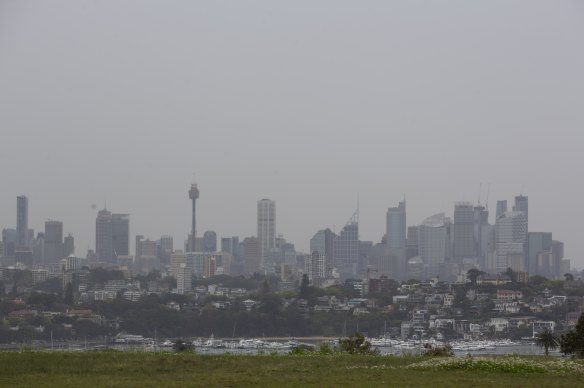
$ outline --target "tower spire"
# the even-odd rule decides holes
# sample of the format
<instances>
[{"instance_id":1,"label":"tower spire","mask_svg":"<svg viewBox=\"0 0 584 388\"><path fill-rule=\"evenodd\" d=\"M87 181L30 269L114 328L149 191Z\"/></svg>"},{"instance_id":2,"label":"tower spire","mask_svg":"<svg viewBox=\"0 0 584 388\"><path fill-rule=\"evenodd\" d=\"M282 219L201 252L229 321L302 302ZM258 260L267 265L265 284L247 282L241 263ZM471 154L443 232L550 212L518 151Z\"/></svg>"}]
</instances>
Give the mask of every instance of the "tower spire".
<instances>
[{"instance_id":1,"label":"tower spire","mask_svg":"<svg viewBox=\"0 0 584 388\"><path fill-rule=\"evenodd\" d=\"M190 251L193 252L195 251L196 226L196 201L199 197L199 191L198 186L194 181L191 185L189 192L189 197L192 201L192 219L191 232Z\"/></svg>"}]
</instances>

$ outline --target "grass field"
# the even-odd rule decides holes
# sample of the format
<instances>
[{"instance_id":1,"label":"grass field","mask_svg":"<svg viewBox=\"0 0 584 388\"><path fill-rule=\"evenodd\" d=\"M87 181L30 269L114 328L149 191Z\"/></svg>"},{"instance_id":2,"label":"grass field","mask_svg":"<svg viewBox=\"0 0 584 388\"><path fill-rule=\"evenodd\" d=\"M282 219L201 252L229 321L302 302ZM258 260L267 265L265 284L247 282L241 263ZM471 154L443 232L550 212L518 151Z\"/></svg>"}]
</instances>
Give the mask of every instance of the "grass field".
<instances>
[{"instance_id":1,"label":"grass field","mask_svg":"<svg viewBox=\"0 0 584 388\"><path fill-rule=\"evenodd\" d=\"M438 364L448 360L413 357L361 356L338 355L332 356L317 356L267 355L263 356L203 355L162 353L100 352L89 353L5 352L0 354L0 385L16 387L108 387L155 386L159 387L214 386L236 387L247 386L359 386L448 387L452 386L473 387L492 386L533 387L584 387L584 363L568 363L572 367L567 372L563 369L566 362L542 358L517 359L522 366L504 361L505 367L500 368L490 360L485 361L489 365L450 359L463 365L452 365L445 369Z\"/></svg>"}]
</instances>

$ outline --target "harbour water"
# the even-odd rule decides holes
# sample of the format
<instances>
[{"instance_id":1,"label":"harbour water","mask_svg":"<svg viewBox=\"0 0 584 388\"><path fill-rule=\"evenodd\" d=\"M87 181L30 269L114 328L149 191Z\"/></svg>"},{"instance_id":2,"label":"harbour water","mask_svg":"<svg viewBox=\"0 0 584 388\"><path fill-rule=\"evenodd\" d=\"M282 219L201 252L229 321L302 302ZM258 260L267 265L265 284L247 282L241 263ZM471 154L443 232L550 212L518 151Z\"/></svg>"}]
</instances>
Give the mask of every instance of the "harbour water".
<instances>
[{"instance_id":1,"label":"harbour water","mask_svg":"<svg viewBox=\"0 0 584 388\"><path fill-rule=\"evenodd\" d=\"M337 339L310 338L294 339L219 339L211 338L205 339L190 339L185 341L199 354L234 354L247 355L276 353L281 354L287 353L296 348L318 349L321 343L325 343L332 347L337 347ZM39 350L68 351L72 352L81 351L96 351L108 349L124 351L173 352L174 340L157 341L137 336L131 338L118 338L102 342L64 342L52 345L46 343L32 347ZM513 342L508 340L498 341L476 341L472 342L464 341L449 343L455 355L459 357L467 356L502 355L516 354L521 355L543 355L543 349L532 342L528 341ZM444 343L433 341L403 341L384 339L368 339L382 355L418 355L424 353L424 345L440 346ZM1 346L5 350L18 350L23 346L14 344L13 346ZM561 356L560 352L550 352L550 355Z\"/></svg>"}]
</instances>

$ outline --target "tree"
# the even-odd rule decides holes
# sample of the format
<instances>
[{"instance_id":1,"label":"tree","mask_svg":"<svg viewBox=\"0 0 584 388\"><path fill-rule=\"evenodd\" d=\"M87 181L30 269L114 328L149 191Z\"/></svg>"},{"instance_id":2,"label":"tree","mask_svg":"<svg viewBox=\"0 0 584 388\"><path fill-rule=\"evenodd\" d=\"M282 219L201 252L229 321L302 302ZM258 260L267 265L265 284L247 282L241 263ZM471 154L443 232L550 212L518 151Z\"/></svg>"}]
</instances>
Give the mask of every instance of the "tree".
<instances>
[{"instance_id":1,"label":"tree","mask_svg":"<svg viewBox=\"0 0 584 388\"><path fill-rule=\"evenodd\" d=\"M584 314L581 314L576 325L575 329L570 331L566 334L562 335L559 341L561 352L566 355L573 355L579 358L584 358Z\"/></svg>"},{"instance_id":2,"label":"tree","mask_svg":"<svg viewBox=\"0 0 584 388\"><path fill-rule=\"evenodd\" d=\"M193 349L193 345L190 343L186 342L181 339L179 339L174 342L173 346L173 350L176 352L191 352Z\"/></svg>"},{"instance_id":3,"label":"tree","mask_svg":"<svg viewBox=\"0 0 584 388\"><path fill-rule=\"evenodd\" d=\"M516 278L517 280L516 274L513 270L513 269L509 267L504 273L504 275L508 276L511 280L512 283L516 283Z\"/></svg>"},{"instance_id":4,"label":"tree","mask_svg":"<svg viewBox=\"0 0 584 388\"><path fill-rule=\"evenodd\" d=\"M477 278L481 275L485 273L475 268L473 268L467 271L467 278L470 280L472 285L475 286L477 281Z\"/></svg>"},{"instance_id":5,"label":"tree","mask_svg":"<svg viewBox=\"0 0 584 388\"><path fill-rule=\"evenodd\" d=\"M550 329L546 329L536 335L536 344L540 347L544 348L545 354L547 357L549 354L549 349L555 350L554 349L558 348L559 344L559 339Z\"/></svg>"},{"instance_id":6,"label":"tree","mask_svg":"<svg viewBox=\"0 0 584 388\"><path fill-rule=\"evenodd\" d=\"M339 347L341 352L345 352L351 354L372 354L376 353L373 349L372 351L371 343L365 340L364 336L360 333L356 333L350 337L339 340Z\"/></svg>"},{"instance_id":7,"label":"tree","mask_svg":"<svg viewBox=\"0 0 584 388\"><path fill-rule=\"evenodd\" d=\"M308 299L309 295L309 279L307 275L308 274L304 274L301 281L299 297L303 299Z\"/></svg>"},{"instance_id":8,"label":"tree","mask_svg":"<svg viewBox=\"0 0 584 388\"><path fill-rule=\"evenodd\" d=\"M260 293L263 294L269 294L270 292L270 286L267 279L264 279L264 280L261 287Z\"/></svg>"},{"instance_id":9,"label":"tree","mask_svg":"<svg viewBox=\"0 0 584 388\"><path fill-rule=\"evenodd\" d=\"M570 273L566 273L565 275L564 273L565 280L566 282L570 282L574 281L574 276Z\"/></svg>"},{"instance_id":10,"label":"tree","mask_svg":"<svg viewBox=\"0 0 584 388\"><path fill-rule=\"evenodd\" d=\"M64 303L68 305L72 305L74 304L74 300L73 287L71 283L68 283L66 287L64 299Z\"/></svg>"}]
</instances>

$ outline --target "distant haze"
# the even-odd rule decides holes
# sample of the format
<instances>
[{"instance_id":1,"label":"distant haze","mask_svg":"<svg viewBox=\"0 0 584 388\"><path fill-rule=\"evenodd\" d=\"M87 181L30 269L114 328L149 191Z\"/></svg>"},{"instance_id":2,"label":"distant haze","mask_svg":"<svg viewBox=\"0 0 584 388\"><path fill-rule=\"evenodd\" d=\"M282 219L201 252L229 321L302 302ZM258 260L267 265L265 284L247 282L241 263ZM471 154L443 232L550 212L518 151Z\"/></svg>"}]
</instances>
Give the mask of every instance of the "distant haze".
<instances>
[{"instance_id":1,"label":"distant haze","mask_svg":"<svg viewBox=\"0 0 584 388\"><path fill-rule=\"evenodd\" d=\"M490 223L494 222L495 201L522 193L529 196L530 231L550 231L566 244L566 256L579 266L584 265L584 245L582 241L584 141L584 3L580 1L286 1L43 1L6 0L0 1L0 228L16 226L16 195L28 195L30 226L39 232L48 218L64 221L64 231L74 233L78 256L95 247L95 216L106 200L111 212L131 213L130 232L156 239L162 234L173 235L178 250L190 229L189 187L195 172L200 191L197 214L199 235L209 228L223 236L256 234L256 201L263 197L277 201L277 231L301 249L308 249L309 238L321 227L341 228L360 202L360 233L363 240L379 241L385 231L385 211L406 196L408 226L440 211L452 215L455 200L477 202L481 181L483 202L489 182Z\"/></svg>"}]
</instances>

